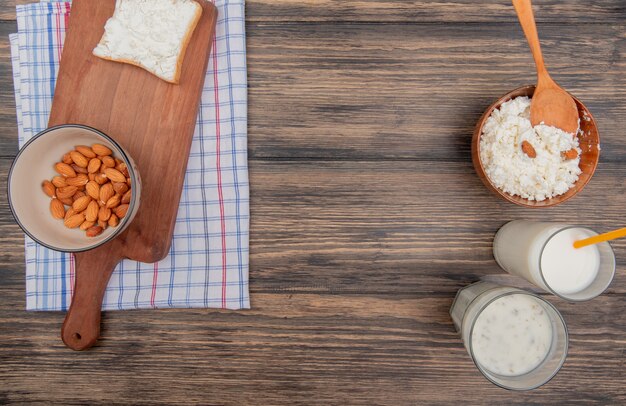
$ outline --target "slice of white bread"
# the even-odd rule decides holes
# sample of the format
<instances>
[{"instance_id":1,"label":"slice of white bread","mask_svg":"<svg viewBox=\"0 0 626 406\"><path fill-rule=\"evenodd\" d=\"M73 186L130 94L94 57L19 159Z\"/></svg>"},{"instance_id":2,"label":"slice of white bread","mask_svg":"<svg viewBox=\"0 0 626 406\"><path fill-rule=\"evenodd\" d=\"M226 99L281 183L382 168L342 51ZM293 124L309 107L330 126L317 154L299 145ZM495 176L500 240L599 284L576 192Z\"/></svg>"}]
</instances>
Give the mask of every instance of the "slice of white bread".
<instances>
[{"instance_id":1,"label":"slice of white bread","mask_svg":"<svg viewBox=\"0 0 626 406\"><path fill-rule=\"evenodd\" d=\"M104 27L105 31L99 43L93 51L94 55L104 59L136 65L148 71L167 82L178 83L186 49L202 13L202 7L194 0L117 0L113 16L109 18Z\"/></svg>"}]
</instances>

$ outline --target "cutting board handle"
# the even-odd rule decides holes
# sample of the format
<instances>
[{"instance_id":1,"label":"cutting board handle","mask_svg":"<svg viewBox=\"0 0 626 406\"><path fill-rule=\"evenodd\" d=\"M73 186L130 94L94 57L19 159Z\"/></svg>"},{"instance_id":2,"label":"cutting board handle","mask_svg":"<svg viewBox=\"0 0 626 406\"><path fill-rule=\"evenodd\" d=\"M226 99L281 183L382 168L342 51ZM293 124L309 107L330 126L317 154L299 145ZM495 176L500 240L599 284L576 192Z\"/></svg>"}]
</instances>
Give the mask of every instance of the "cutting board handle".
<instances>
[{"instance_id":1,"label":"cutting board handle","mask_svg":"<svg viewBox=\"0 0 626 406\"><path fill-rule=\"evenodd\" d=\"M123 258L118 254L121 250L110 249L112 244L108 244L75 257L76 261L74 294L71 305L66 315L61 332L63 342L70 348L76 350L84 350L94 345L100 334L101 308L105 290L111 275L115 267Z\"/></svg>"}]
</instances>

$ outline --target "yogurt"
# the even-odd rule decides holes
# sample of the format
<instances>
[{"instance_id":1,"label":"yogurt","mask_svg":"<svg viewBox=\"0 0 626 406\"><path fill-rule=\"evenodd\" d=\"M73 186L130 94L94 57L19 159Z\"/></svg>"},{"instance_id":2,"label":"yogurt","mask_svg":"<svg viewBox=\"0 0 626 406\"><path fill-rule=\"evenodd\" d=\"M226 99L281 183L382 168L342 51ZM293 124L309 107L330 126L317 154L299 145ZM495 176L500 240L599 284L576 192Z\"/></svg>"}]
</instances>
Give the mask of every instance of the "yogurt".
<instances>
[{"instance_id":1,"label":"yogurt","mask_svg":"<svg viewBox=\"0 0 626 406\"><path fill-rule=\"evenodd\" d=\"M536 388L548 382L560 369L567 355L568 341L567 329L563 319L557 309L544 299L517 288L499 285L491 282L479 281L459 290L450 309L452 321L472 359L482 374L490 381L504 388L518 390L527 390Z\"/></svg>"},{"instance_id":2,"label":"yogurt","mask_svg":"<svg viewBox=\"0 0 626 406\"><path fill-rule=\"evenodd\" d=\"M475 361L483 368L494 374L505 376L519 376L534 370L545 360L550 351L553 339L553 333L550 319L540 301L533 296L518 293L503 296L493 301L480 313L475 322L471 335L471 348Z\"/></svg>"}]
</instances>

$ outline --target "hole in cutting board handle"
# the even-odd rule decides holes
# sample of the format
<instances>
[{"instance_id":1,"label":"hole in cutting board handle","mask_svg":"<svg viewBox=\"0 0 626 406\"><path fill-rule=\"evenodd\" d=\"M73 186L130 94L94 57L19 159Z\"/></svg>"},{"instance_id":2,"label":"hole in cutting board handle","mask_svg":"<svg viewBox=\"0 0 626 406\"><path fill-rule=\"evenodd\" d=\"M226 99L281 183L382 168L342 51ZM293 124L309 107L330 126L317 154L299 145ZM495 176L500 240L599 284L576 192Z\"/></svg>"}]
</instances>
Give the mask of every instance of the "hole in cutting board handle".
<instances>
[{"instance_id":1,"label":"hole in cutting board handle","mask_svg":"<svg viewBox=\"0 0 626 406\"><path fill-rule=\"evenodd\" d=\"M81 339L81 337L80 333L74 333L73 336L73 338L77 340L78 341L82 340Z\"/></svg>"}]
</instances>

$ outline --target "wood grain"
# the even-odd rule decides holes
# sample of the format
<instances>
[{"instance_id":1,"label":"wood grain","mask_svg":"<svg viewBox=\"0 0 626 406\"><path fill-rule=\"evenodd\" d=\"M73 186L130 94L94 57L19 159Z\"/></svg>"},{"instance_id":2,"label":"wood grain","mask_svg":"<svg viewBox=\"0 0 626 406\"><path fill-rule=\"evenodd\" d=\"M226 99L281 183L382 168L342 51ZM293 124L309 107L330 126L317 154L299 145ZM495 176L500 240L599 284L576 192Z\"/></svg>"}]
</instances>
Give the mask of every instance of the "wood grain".
<instances>
[{"instance_id":1,"label":"wood grain","mask_svg":"<svg viewBox=\"0 0 626 406\"><path fill-rule=\"evenodd\" d=\"M247 20L253 22L278 22L293 23L308 21L329 21L407 23L470 22L492 22L515 21L514 12L509 0L480 1L466 0L443 1L439 0L420 1L416 0L344 0L340 1L328 0L246 0ZM581 0L570 0L566 2L555 0L537 0L535 6L538 22L555 21L566 23L621 22L626 16L626 8L621 0L596 0L592 2ZM34 0L4 0L0 5L0 19L15 19L15 4L31 4Z\"/></svg>"},{"instance_id":2,"label":"wood grain","mask_svg":"<svg viewBox=\"0 0 626 406\"><path fill-rule=\"evenodd\" d=\"M622 163L606 163L600 166L595 176L581 194L560 206L545 210L531 210L517 207L494 197L479 180L468 157L467 162L399 162L377 161L341 162L326 161L250 162L251 214L250 256L253 288L271 292L361 293L408 294L433 292L450 294L482 276L501 272L492 256L492 239L498 229L507 221L521 218L576 223L606 232L625 223L626 185ZM0 227L0 243L11 247L0 266L20 263L22 256L21 233L9 218ZM618 270L626 268L626 239L612 242L616 253ZM626 273L618 271L608 293L626 294ZM0 215L10 216L6 201L0 203ZM0 169L4 171L9 163L5 160Z\"/></svg>"},{"instance_id":3,"label":"wood grain","mask_svg":"<svg viewBox=\"0 0 626 406\"><path fill-rule=\"evenodd\" d=\"M468 138L483 111L494 101L511 90L536 81L532 58L518 22L505 25L473 25L429 26L382 25L376 27L377 36L372 36L369 25L339 24L282 25L273 24L248 27L249 104L251 159L282 158L444 160L465 160L470 153ZM621 130L626 127L626 95L622 90L626 84L626 25L551 26L541 27L543 49L555 80L582 100L597 120L603 146L602 160L617 161L626 159L626 149ZM14 133L11 84L9 60L3 57L6 68L0 70L0 89L7 89L1 96L4 103L7 130L0 133L0 156L12 156L16 152ZM583 62L579 55L589 56Z\"/></svg>"},{"instance_id":4,"label":"wood grain","mask_svg":"<svg viewBox=\"0 0 626 406\"><path fill-rule=\"evenodd\" d=\"M43 402L108 404L112 403L143 404L197 403L208 404L413 404L417 403L446 404L462 399L475 399L471 403L544 404L580 403L619 404L625 402L623 360L626 343L623 333L626 322L626 295L607 294L583 305L569 303L547 296L562 312L570 328L570 352L563 370L547 385L533 392L516 394L495 388L480 375L464 350L447 313L455 292L451 287L438 288L427 285L421 291L377 293L373 281L369 293L360 293L339 288L319 293L285 289L266 289L258 280L259 267L254 266L252 276L252 311L228 312L212 310L179 310L106 312L104 338L90 352L69 354L59 342L55 328L62 322L62 313L28 313L23 311L23 262L15 262L9 268L1 267L0 282L2 331L12 332L0 335L0 379L4 385L0 397L4 402L39 401ZM287 260L276 280L292 272ZM107 381L107 391L102 390L101 381ZM404 281L396 278L396 286Z\"/></svg>"},{"instance_id":5,"label":"wood grain","mask_svg":"<svg viewBox=\"0 0 626 406\"><path fill-rule=\"evenodd\" d=\"M249 134L251 189L251 311L237 312L202 310L105 312L103 340L89 353L69 353L57 339L63 314L24 312L23 238L3 198L0 203L0 403L124 404L393 404L625 404L626 240L613 241L618 263L617 277L607 293L585 304L571 304L547 296L563 313L570 329L570 354L562 371L546 386L528 393L509 393L488 383L473 366L446 314L456 291L470 282L500 273L491 255L491 239L502 223L517 218L569 220L606 231L624 223L626 150L621 129L626 126L626 61L625 8L622 0L581 1L535 0L544 54L555 79L582 99L598 120L603 146L599 170L580 196L547 212L522 209L493 198L474 174L469 154L472 130L483 110L506 91L535 80L528 48L508 0L495 1L250 0L246 1L249 81ZM6 189L6 173L17 146L6 34L16 31L14 21L0 21L0 190ZM13 19L13 0L0 4L0 18Z\"/></svg>"},{"instance_id":6,"label":"wood grain","mask_svg":"<svg viewBox=\"0 0 626 406\"><path fill-rule=\"evenodd\" d=\"M15 99L13 91L12 70L12 66L10 56L9 34L17 31L17 24L13 21L9 22L0 22L0 156L14 156L17 152L17 140L15 136L17 133L17 123L15 115Z\"/></svg>"},{"instance_id":7,"label":"wood grain","mask_svg":"<svg viewBox=\"0 0 626 406\"><path fill-rule=\"evenodd\" d=\"M570 352L564 368L549 384L533 392L515 394L496 388L482 377L473 365L454 330L447 313L453 295L401 295L287 294L254 292L253 311L233 313L199 310L141 311L105 313L107 331L120 331L115 335L107 334L97 347L86 353L67 354L50 327L61 322L60 313L24 313L21 309L3 310L4 325L12 329L14 335L0 338L1 379L6 389L4 401L46 401L53 399L60 403L85 403L168 404L177 403L226 404L442 404L471 399L473 404L583 403L622 404L626 399L623 389L623 332L624 296L603 296L587 304L582 316L580 306L552 300L563 312L571 331ZM16 288L10 299L21 300L23 292Z\"/></svg>"},{"instance_id":8,"label":"wood grain","mask_svg":"<svg viewBox=\"0 0 626 406\"><path fill-rule=\"evenodd\" d=\"M483 111L494 101L515 88L536 82L534 66L519 23L509 25L465 26L419 26L387 25L376 28L377 35L373 36L368 25L301 25L290 27L273 26L248 31L250 91L250 120L255 123L255 131L250 132L252 158L291 157L353 159L465 160L470 152L467 139ZM541 28L543 49L554 79L583 101L599 123L603 149L603 159L617 160L626 159L626 150L619 128L626 124L626 98L621 90L626 84L626 36L624 26L554 26ZM595 36L603 38L602 45L588 39ZM588 55L583 63L579 55Z\"/></svg>"},{"instance_id":9,"label":"wood grain","mask_svg":"<svg viewBox=\"0 0 626 406\"><path fill-rule=\"evenodd\" d=\"M95 57L91 52L100 40L105 22L113 15L116 2L112 0L74 0L53 99L48 125L76 124L85 125L98 129L118 142L133 159L141 178L141 204L136 216L126 230L110 242L86 252L76 253L76 280L73 300L63 325L62 339L71 349L82 350L93 346L100 333L100 310L106 286L116 264L125 258L151 263L156 262L166 257L170 247L202 90L217 19L217 8L211 3L201 1L202 13L187 47L185 60L182 65L179 84L167 83L143 69L128 64L116 63Z\"/></svg>"}]
</instances>

